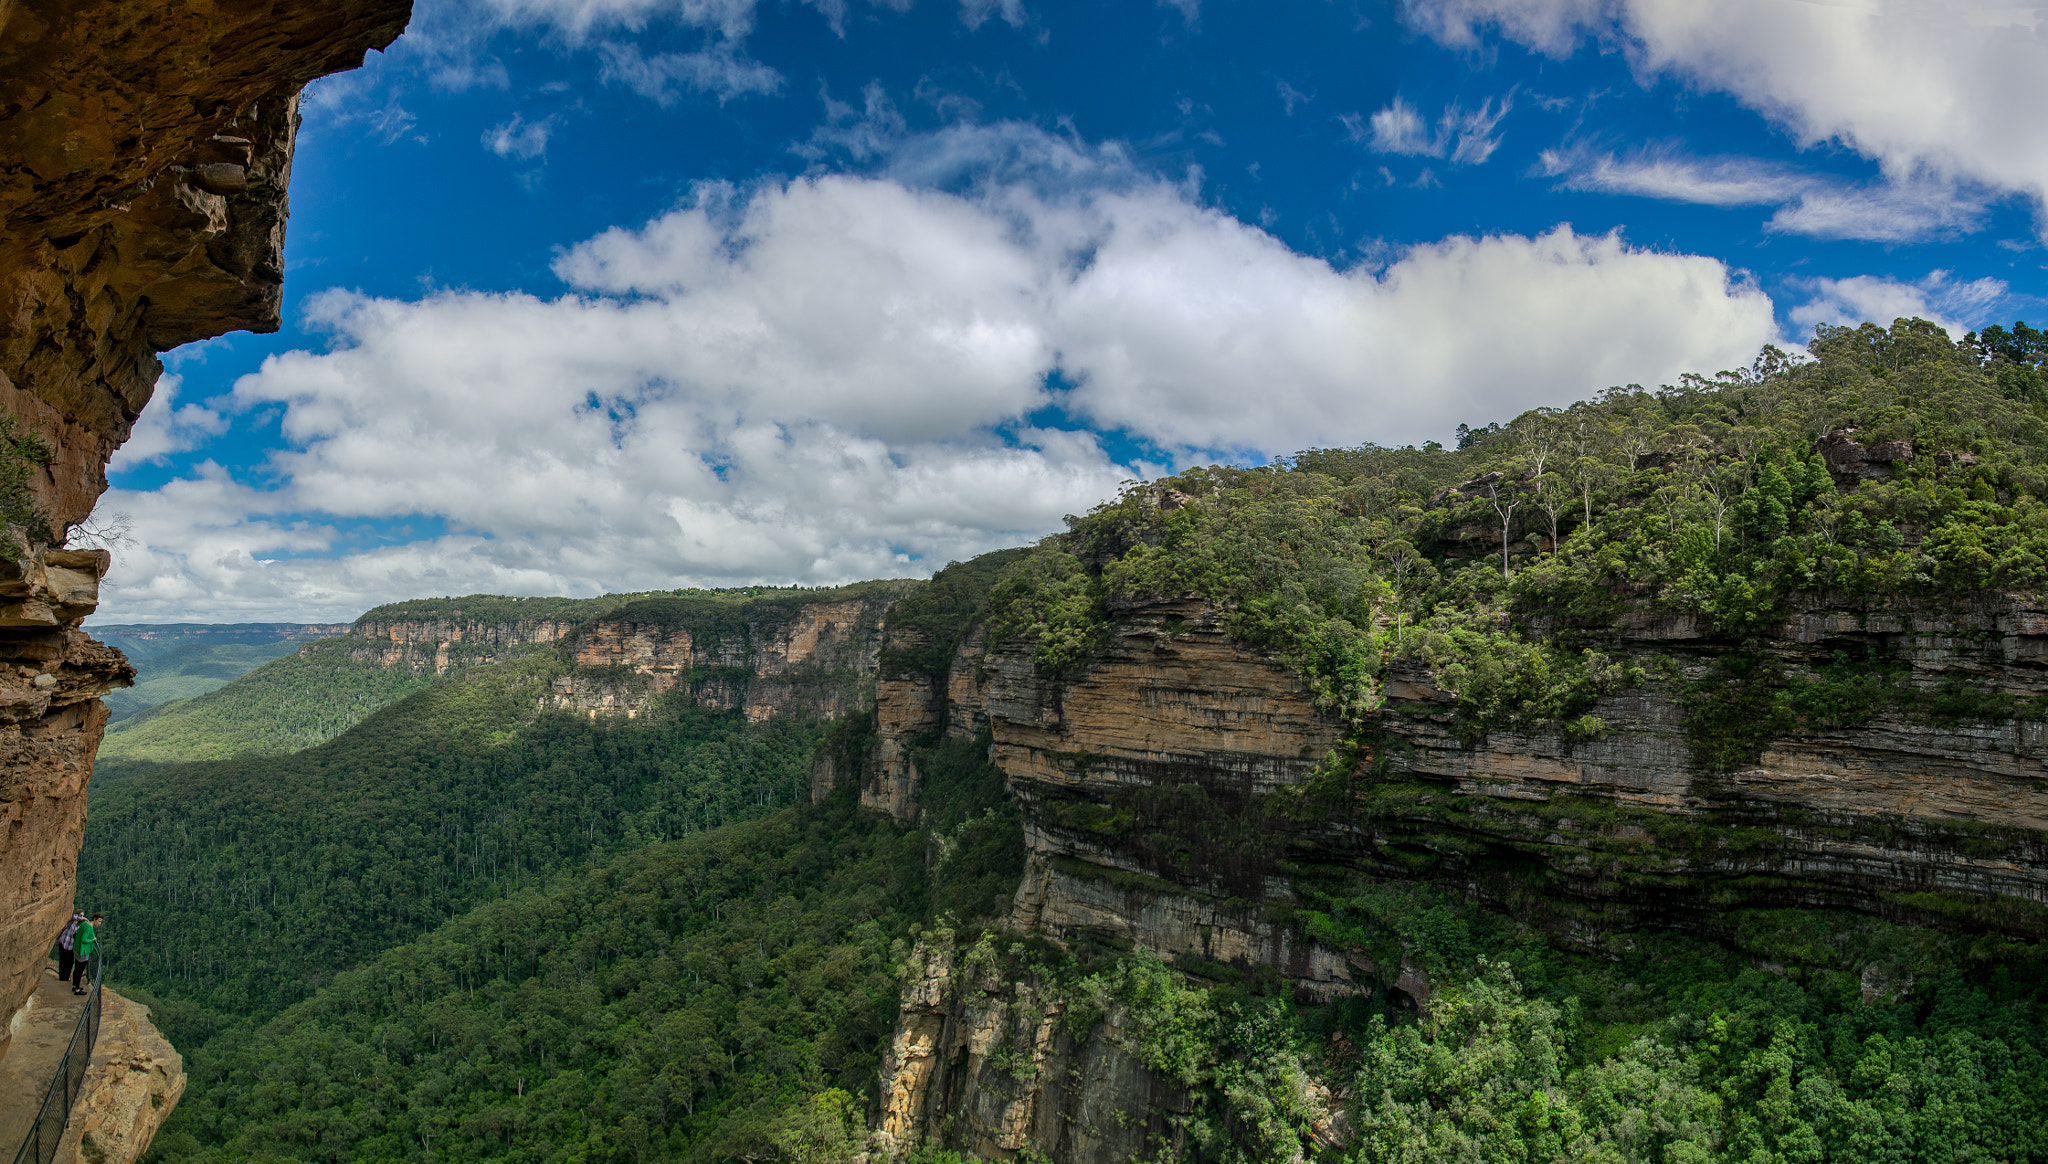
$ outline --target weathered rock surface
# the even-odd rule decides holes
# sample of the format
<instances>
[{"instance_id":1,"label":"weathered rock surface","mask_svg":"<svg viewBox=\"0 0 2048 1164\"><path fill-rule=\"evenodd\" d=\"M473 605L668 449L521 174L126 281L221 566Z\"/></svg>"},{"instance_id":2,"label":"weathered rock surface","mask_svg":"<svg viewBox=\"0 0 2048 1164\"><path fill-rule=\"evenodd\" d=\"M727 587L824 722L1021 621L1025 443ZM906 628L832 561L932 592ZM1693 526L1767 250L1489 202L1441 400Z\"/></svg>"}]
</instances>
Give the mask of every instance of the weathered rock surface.
<instances>
[{"instance_id":1,"label":"weathered rock surface","mask_svg":"<svg viewBox=\"0 0 2048 1164\"><path fill-rule=\"evenodd\" d=\"M355 655L391 669L401 667L422 672L429 668L441 676L466 666L494 662L517 648L551 645L560 641L581 625L576 620L542 618L502 621L475 619L375 619L365 616L350 627L349 636L365 641Z\"/></svg>"},{"instance_id":2,"label":"weathered rock surface","mask_svg":"<svg viewBox=\"0 0 2048 1164\"><path fill-rule=\"evenodd\" d=\"M55 1159L62 1164L129 1164L140 1159L182 1095L187 1081L182 1057L150 1021L150 1010L112 991L104 990L102 1025L86 1075Z\"/></svg>"},{"instance_id":3,"label":"weathered rock surface","mask_svg":"<svg viewBox=\"0 0 2048 1164\"><path fill-rule=\"evenodd\" d=\"M1161 601L1118 610L1107 645L1072 675L1045 676L1020 644L973 645L975 684L906 684L882 716L905 739L944 723L989 724L994 756L1024 808L1027 867L1008 925L1059 941L1148 947L1200 975L1206 966L1272 967L1305 998L1321 1000L1376 986L1427 1007L1432 987L1417 964L1375 966L1358 951L1326 949L1266 917L1293 901L1292 872L1311 867L1380 877L1433 879L1535 921L1567 943L1598 949L1645 925L1720 932L1743 907L1824 907L2034 940L2048 938L2048 726L2031 719L1944 723L1892 706L1859 726L1766 742L1730 771L1702 766L1687 733L1682 690L1712 680L1716 658L1734 648L1697 617L1637 611L1595 638L1609 656L1643 667L1646 681L1598 702L1604 733L1574 743L1555 730L1459 736L1454 701L1425 669L1396 667L1383 683L1379 752L1347 772L1324 763L1345 732L1283 664L1225 636L1217 612L1196 601ZM974 983L934 953L906 989L896 1040L884 1072L884 1128L897 1149L923 1137L1006 1158L1028 1147L1063 1163L1134 1158L1138 1144L1093 1122L1066 1087L1077 1075L1127 1105L1127 1123L1147 1127L1176 1110L1174 1089L1115 1059L1115 1028L1077 1047L1026 983ZM1869 604L1808 596L1765 647L1775 664L1794 674L1873 650L1903 669L1903 682L1933 694L1955 684L2020 698L2048 695L2048 608L2018 596L1984 595L1965 603ZM1904 970L1862 967L1867 997L1894 997L1912 987ZM916 804L916 770L907 767L874 807Z\"/></svg>"},{"instance_id":4,"label":"weathered rock surface","mask_svg":"<svg viewBox=\"0 0 2048 1164\"><path fill-rule=\"evenodd\" d=\"M279 323L286 196L299 88L316 76L352 66L399 35L409 17L410 0L198 0L174 5L75 0L0 3L0 297L0 410L47 444L53 462L30 483L47 524L23 532L19 563L0 570L0 983L0 1011L12 1015L30 995L51 939L70 909L88 775L107 715L97 696L133 678L123 658L74 629L95 606L105 555L58 548L104 492L107 457L127 438L161 371L156 352L237 329L275 330Z\"/></svg>"},{"instance_id":5,"label":"weathered rock surface","mask_svg":"<svg viewBox=\"0 0 2048 1164\"><path fill-rule=\"evenodd\" d=\"M1015 1159L1027 1148L1059 1160L1122 1161L1152 1158L1184 1146L1185 1130L1172 1121L1194 1111L1188 1093L1146 1069L1126 1047L1120 1014L1112 1013L1080 1040L1062 1024L1063 1004L1033 980L1006 981L989 965L971 965L943 938L921 942L912 955L893 1040L883 1062L879 1145L885 1155L898 1155L926 1139L936 1139L983 1159Z\"/></svg>"}]
</instances>

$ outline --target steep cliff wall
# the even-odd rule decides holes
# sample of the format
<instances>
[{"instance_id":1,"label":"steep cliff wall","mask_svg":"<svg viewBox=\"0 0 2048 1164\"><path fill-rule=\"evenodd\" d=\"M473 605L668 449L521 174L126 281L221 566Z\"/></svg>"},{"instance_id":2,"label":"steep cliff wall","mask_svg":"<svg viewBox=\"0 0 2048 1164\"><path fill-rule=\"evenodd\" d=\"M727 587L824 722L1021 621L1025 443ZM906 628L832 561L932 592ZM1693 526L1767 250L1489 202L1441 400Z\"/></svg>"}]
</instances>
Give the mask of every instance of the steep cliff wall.
<instances>
[{"instance_id":1,"label":"steep cliff wall","mask_svg":"<svg viewBox=\"0 0 2048 1164\"><path fill-rule=\"evenodd\" d=\"M1987 594L1969 603L1856 603L1809 596L1762 646L1711 637L1696 618L1632 615L1594 644L1638 677L1594 706L1605 730L1574 740L1559 730L1473 732L1426 667L1396 665L1356 756L1337 748L1350 728L1320 709L1292 669L1224 633L1221 610L1197 600L1144 602L1117 609L1106 644L1073 672L1047 676L1020 643L962 646L982 682L957 684L943 703L929 683L880 702L879 735L913 736L947 720L990 725L994 756L1023 807L1029 860L1007 927L1082 949L1152 949L1200 976L1222 966L1277 975L1307 1002L1376 989L1426 1006L1432 986L1418 963L1313 941L1294 912L1300 878L1425 879L1533 922L1570 947L1617 950L1645 926L1731 936L1745 909L1815 906L2021 940L2048 938L2048 723L1995 713L2048 692L2048 613L2026 599ZM1078 1042L1059 1024L1059 1003L1028 975L979 982L939 952L920 952L883 1076L883 1128L898 1148L926 1137L1008 1159L1028 1148L1064 1162L1118 1159L1158 1147L1184 1097L1124 1053L1114 1021ZM1725 697L1723 669L1735 658L1798 676L1847 659L1885 658L1897 695L1854 725L1754 740L1732 765L1702 755L1701 698ZM914 767L874 807L916 802ZM1104 1094L1128 1104L1120 1123L1104 1123L1089 1105ZM1979 716L1939 712L1940 700L1973 691Z\"/></svg>"},{"instance_id":2,"label":"steep cliff wall","mask_svg":"<svg viewBox=\"0 0 2048 1164\"><path fill-rule=\"evenodd\" d=\"M299 89L316 76L352 66L399 35L409 15L410 0L305 0L167 5L47 0L0 5L0 188L0 408L47 445L52 459L31 485L42 515L0 576L0 807L0 1008L11 1014L32 992L47 944L70 908L87 781L107 713L97 697L133 678L123 658L75 629L93 608L108 559L102 552L59 549L104 491L107 457L126 439L161 370L156 352L236 329L274 330L279 324L286 195Z\"/></svg>"},{"instance_id":3,"label":"steep cliff wall","mask_svg":"<svg viewBox=\"0 0 2048 1164\"><path fill-rule=\"evenodd\" d=\"M444 675L467 666L497 662L523 649L552 646L571 634L584 620L568 617L540 617L529 619L496 619L477 617L407 618L377 617L374 612L358 620L348 631L351 640L362 640L351 652L355 658L383 667Z\"/></svg>"},{"instance_id":4,"label":"steep cliff wall","mask_svg":"<svg viewBox=\"0 0 2048 1164\"><path fill-rule=\"evenodd\" d=\"M582 626L564 647L576 670L555 680L540 705L546 709L638 717L658 698L681 690L695 705L741 711L753 721L788 712L834 718L868 705L882 646L882 622L891 605L919 588L916 582L868 584L808 597L797 595L742 603L725 600L656 599L633 603Z\"/></svg>"},{"instance_id":5,"label":"steep cliff wall","mask_svg":"<svg viewBox=\"0 0 2048 1164\"><path fill-rule=\"evenodd\" d=\"M1186 1090L1146 1069L1124 1044L1120 1015L1113 1014L1089 1035L1077 1039L1064 1023L1066 999L1038 979L1013 980L988 959L962 958L946 934L920 942L909 959L896 1028L883 1065L878 1145L884 1155L898 1154L942 1131L947 1142L982 1159L1011 1159L1030 1149L1062 1160L1125 1161L1166 1156L1185 1145L1185 1132L1172 1121L1194 1107Z\"/></svg>"},{"instance_id":6,"label":"steep cliff wall","mask_svg":"<svg viewBox=\"0 0 2048 1164\"><path fill-rule=\"evenodd\" d=\"M1208 953L1227 925L1195 902L1287 900L1289 868L1326 863L1380 876L1442 880L1501 906L1545 915L1557 933L1590 941L1643 924L1720 928L1731 909L1770 906L1842 907L1918 924L1965 926L2032 940L2048 935L2048 724L2025 718L1930 719L1910 696L1853 726L1758 742L1744 760L1724 770L1703 762L1684 702L1714 688L1735 643L1707 638L1690 619L1636 617L1601 645L1643 678L1594 706L1604 727L1594 739L1569 739L1561 729L1462 733L1450 699L1421 667L1395 668L1376 725L1379 744L1349 771L1317 770L1345 727L1317 710L1292 672L1223 636L1201 604L1162 601L1121 611L1110 644L1074 676L1048 681L1019 649L996 650L987 702L997 758L1026 807L1034 872L1020 891L1016 922L1058 936L1073 925L1105 926L1163 951ZM1976 691L2023 699L2047 691L2048 619L2024 601L1987 597L1971 607L1868 609L1812 600L1798 609L1765 653L1792 672L1873 648L1902 667L1900 691L1936 694L1963 679ZM1279 936L1254 925L1236 934L1245 958L1271 963L1320 994L1342 969L1313 950L1286 952ZM1193 895L1179 905L1138 907L1083 873L1128 874Z\"/></svg>"}]
</instances>

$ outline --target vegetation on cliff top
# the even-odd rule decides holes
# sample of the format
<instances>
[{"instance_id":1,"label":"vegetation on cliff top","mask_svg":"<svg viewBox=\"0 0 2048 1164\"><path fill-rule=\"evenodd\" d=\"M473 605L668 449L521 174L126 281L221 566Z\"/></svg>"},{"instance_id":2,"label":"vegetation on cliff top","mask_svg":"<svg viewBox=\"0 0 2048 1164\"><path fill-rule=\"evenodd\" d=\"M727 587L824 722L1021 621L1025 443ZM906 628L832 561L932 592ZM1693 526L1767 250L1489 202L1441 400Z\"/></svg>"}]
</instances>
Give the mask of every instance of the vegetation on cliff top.
<instances>
[{"instance_id":1,"label":"vegetation on cliff top","mask_svg":"<svg viewBox=\"0 0 2048 1164\"><path fill-rule=\"evenodd\" d=\"M1708 632L1734 645L1774 632L1802 591L1881 603L1952 604L1981 591L2048 589L2048 402L2039 370L2012 357L1998 332L1955 343L1933 323L1903 319L1890 327L1820 328L1804 361L1768 348L1752 368L1651 391L1630 385L1565 409L1540 409L1466 435L1460 447L1318 449L1266 468L1211 467L1129 487L1014 566L998 585L991 621L998 632L1031 642L1041 667L1070 669L1094 652L1118 603L1197 595L1226 605L1233 634L1281 653L1329 711L1361 724L1379 705L1389 667L1423 665L1456 697L1467 733L1551 723L1576 736L1598 735L1604 725L1587 715L1599 695L1642 680L1575 639L1639 611L1701 618ZM1778 716L1773 730L1808 722Z\"/></svg>"}]
</instances>

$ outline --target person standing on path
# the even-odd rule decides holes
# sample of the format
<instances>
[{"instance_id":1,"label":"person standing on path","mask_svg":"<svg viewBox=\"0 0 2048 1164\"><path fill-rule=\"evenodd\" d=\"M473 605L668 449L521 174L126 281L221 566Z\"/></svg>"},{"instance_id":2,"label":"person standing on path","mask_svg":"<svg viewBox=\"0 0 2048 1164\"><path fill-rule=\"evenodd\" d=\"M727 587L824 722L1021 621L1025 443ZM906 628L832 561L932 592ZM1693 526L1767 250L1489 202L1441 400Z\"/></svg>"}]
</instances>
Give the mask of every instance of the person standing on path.
<instances>
[{"instance_id":1,"label":"person standing on path","mask_svg":"<svg viewBox=\"0 0 2048 1164\"><path fill-rule=\"evenodd\" d=\"M83 984L92 959L96 955L98 942L97 928L102 919L102 915L95 913L91 920L80 924L74 936L74 960L71 977L74 995L85 995L87 991Z\"/></svg>"},{"instance_id":2,"label":"person standing on path","mask_svg":"<svg viewBox=\"0 0 2048 1164\"><path fill-rule=\"evenodd\" d=\"M56 974L61 982L70 979L75 957L74 945L76 932L86 920L86 914L76 909L57 939L59 954L59 963Z\"/></svg>"}]
</instances>

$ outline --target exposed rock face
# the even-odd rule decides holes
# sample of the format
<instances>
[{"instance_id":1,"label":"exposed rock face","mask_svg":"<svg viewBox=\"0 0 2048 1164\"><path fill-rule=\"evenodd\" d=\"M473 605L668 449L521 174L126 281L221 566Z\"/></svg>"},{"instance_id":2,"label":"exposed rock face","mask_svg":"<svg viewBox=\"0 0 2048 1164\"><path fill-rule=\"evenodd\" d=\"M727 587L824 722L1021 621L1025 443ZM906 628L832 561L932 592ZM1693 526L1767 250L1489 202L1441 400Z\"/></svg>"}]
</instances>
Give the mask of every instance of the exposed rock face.
<instances>
[{"instance_id":1,"label":"exposed rock face","mask_svg":"<svg viewBox=\"0 0 2048 1164\"><path fill-rule=\"evenodd\" d=\"M131 1164L142 1155L183 1094L187 1080L182 1057L150 1021L150 1010L109 990L104 990L102 1024L83 1084L55 1159L93 1164Z\"/></svg>"},{"instance_id":2,"label":"exposed rock face","mask_svg":"<svg viewBox=\"0 0 2048 1164\"><path fill-rule=\"evenodd\" d=\"M235 329L276 330L280 321L283 231L297 92L311 78L360 64L366 49L388 45L409 19L410 0L264 0L173 5L43 0L0 6L0 156L11 160L0 176L0 405L47 438L58 459L40 488L54 537L89 512L105 486L104 466L149 398L161 368L154 353Z\"/></svg>"},{"instance_id":3,"label":"exposed rock face","mask_svg":"<svg viewBox=\"0 0 2048 1164\"><path fill-rule=\"evenodd\" d=\"M944 938L922 942L913 954L892 1044L883 1062L879 1145L885 1154L896 1155L933 1136L984 1159L1012 1159L1028 1148L1060 1160L1123 1161L1153 1158L1164 1148L1182 1148L1186 1132L1171 1121L1194 1111L1191 1096L1143 1066L1125 1047L1119 1014L1111 1014L1085 1039L1078 1039L1062 1025L1062 1003L1031 980L1005 981L992 967L965 964Z\"/></svg>"},{"instance_id":4,"label":"exposed rock face","mask_svg":"<svg viewBox=\"0 0 2048 1164\"><path fill-rule=\"evenodd\" d=\"M581 624L575 620L552 618L494 621L475 619L373 619L366 616L350 627L349 635L365 642L354 654L388 668L404 667L419 673L431 668L437 676L468 666L494 662L520 648L552 645L567 637Z\"/></svg>"},{"instance_id":5,"label":"exposed rock face","mask_svg":"<svg viewBox=\"0 0 2048 1164\"><path fill-rule=\"evenodd\" d=\"M134 673L120 653L88 639L75 625L96 606L98 581L110 561L106 552L32 548L17 562L0 564L0 826L5 829L0 848L0 984L0 1004L10 1016L26 1003L34 989L48 946L70 912L76 856L82 842L86 786L108 714L99 698L112 688L132 682Z\"/></svg>"},{"instance_id":6,"label":"exposed rock face","mask_svg":"<svg viewBox=\"0 0 2048 1164\"><path fill-rule=\"evenodd\" d=\"M311 78L358 64L366 50L394 40L409 18L410 0L205 0L176 5L44 0L0 3L0 208L0 409L49 446L53 461L32 485L47 526L27 531L20 563L0 571L0 851L0 1008L11 1015L31 992L46 949L70 907L85 807L84 789L107 713L96 697L133 678L124 660L74 629L95 604L106 556L57 548L103 493L107 457L126 439L161 370L156 352L237 329L276 330L281 300L283 229L298 90Z\"/></svg>"},{"instance_id":7,"label":"exposed rock face","mask_svg":"<svg viewBox=\"0 0 2048 1164\"><path fill-rule=\"evenodd\" d=\"M977 661L984 684L950 688L943 718L991 725L994 756L1024 807L1028 866L1008 923L1055 940L1140 944L1198 971L1205 963L1271 967L1312 1000L1377 986L1426 1008L1433 989L1419 964L1373 965L1357 952L1326 949L1263 916L1294 898L1289 870L1310 866L1384 877L1433 879L1535 921L1566 943L1600 949L1647 925L1719 932L1742 907L1828 907L2031 939L2048 938L2048 724L2029 720L1943 724L1892 707L1857 727L1768 742L1727 771L1700 762L1679 699L1735 647L1698 618L1644 611L1623 618L1597 645L1648 676L1593 708L1607 730L1578 743L1553 730L1459 738L1453 700L1425 669L1396 667L1384 682L1380 753L1349 771L1324 766L1344 727L1319 710L1291 670L1223 634L1216 612L1196 601L1141 604L1117 612L1108 644L1076 674L1046 677L1018 643L997 644ZM976 984L932 953L910 983L884 1079L885 1129L898 1148L922 1136L1004 1157L1027 1146L1062 1163L1134 1158L1139 1152L1086 1115L1072 1072L1128 1103L1128 1122L1147 1124L1184 1102L1162 1081L1113 1063L1115 1030L1077 1047L1028 983ZM2048 696L2048 606L1994 594L1965 605L1864 605L1809 597L1767 643L1766 657L1791 673L1875 648L1931 694L1953 681L2016 697ZM1895 998L1913 985L1904 970L1875 964L1862 970L1866 997ZM931 691L898 700L900 732L929 731L938 720ZM914 805L917 779L909 769L897 797Z\"/></svg>"},{"instance_id":8,"label":"exposed rock face","mask_svg":"<svg viewBox=\"0 0 2048 1164\"><path fill-rule=\"evenodd\" d=\"M883 614L913 584L875 588L860 597L788 606L755 608L713 627L623 613L594 620L579 630L569 648L579 672L556 679L541 704L544 708L637 718L657 696L685 689L697 705L740 711L757 722L778 714L798 713L833 718L867 706L881 648Z\"/></svg>"}]
</instances>

